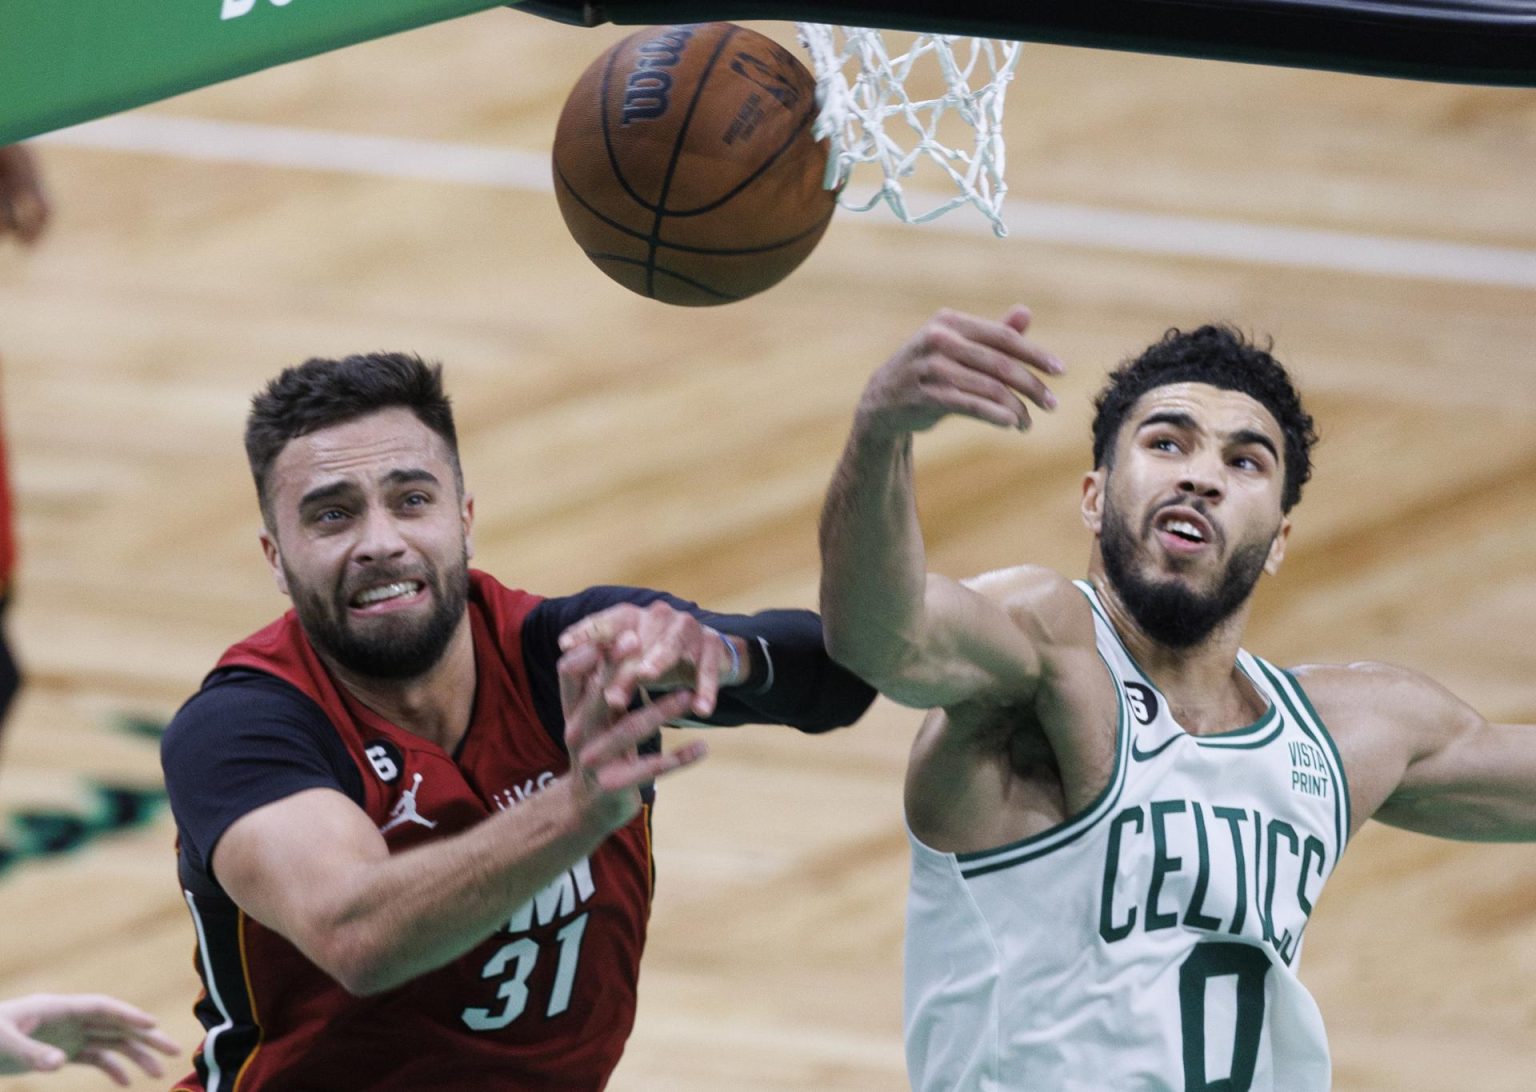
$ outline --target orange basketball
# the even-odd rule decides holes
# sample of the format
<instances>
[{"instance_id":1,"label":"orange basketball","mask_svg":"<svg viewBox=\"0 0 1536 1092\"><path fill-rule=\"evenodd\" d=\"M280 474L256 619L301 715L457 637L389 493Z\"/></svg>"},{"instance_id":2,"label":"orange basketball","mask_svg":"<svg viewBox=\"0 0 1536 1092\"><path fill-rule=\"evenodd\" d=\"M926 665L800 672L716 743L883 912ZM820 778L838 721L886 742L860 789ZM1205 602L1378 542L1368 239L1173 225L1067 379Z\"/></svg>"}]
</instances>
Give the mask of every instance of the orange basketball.
<instances>
[{"instance_id":1,"label":"orange basketball","mask_svg":"<svg viewBox=\"0 0 1536 1092\"><path fill-rule=\"evenodd\" d=\"M835 206L835 193L822 187L828 150L810 134L817 113L813 77L792 54L765 36L728 22L655 27L637 32L607 50L582 75L564 105L554 141L553 170L559 207L570 231L590 259L608 276L641 295L679 305L713 305L746 298L782 280L808 256L826 229Z\"/></svg>"}]
</instances>

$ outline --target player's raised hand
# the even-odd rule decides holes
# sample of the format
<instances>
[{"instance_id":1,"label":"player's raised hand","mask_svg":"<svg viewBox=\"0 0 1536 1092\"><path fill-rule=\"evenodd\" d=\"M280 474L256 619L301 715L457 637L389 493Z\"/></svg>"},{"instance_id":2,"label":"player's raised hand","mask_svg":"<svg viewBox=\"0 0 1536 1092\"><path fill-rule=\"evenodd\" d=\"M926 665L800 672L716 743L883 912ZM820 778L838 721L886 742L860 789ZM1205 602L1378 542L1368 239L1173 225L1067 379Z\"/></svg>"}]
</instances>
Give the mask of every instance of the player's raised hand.
<instances>
[{"instance_id":1,"label":"player's raised hand","mask_svg":"<svg viewBox=\"0 0 1536 1092\"><path fill-rule=\"evenodd\" d=\"M558 639L564 652L583 644L597 645L615 664L608 690L609 701L616 704L632 693L637 685L652 691L686 688L692 691L691 712L697 716L708 716L714 710L720 686L742 681L740 674L747 669L739 648L726 643L732 640L700 622L695 616L660 600L644 606L623 603L595 613L570 626Z\"/></svg>"},{"instance_id":2,"label":"player's raised hand","mask_svg":"<svg viewBox=\"0 0 1536 1092\"><path fill-rule=\"evenodd\" d=\"M159 1031L155 1017L127 1003L105 995L89 994L75 995L35 994L0 1002L0 1074L54 1071L71 1062L95 1066L121 1086L130 1084L130 1061L153 1077L163 1076L163 1068L154 1051L171 1056L179 1052L179 1046Z\"/></svg>"},{"instance_id":3,"label":"player's raised hand","mask_svg":"<svg viewBox=\"0 0 1536 1092\"><path fill-rule=\"evenodd\" d=\"M863 429L894 434L926 430L951 413L968 416L1003 427L1023 429L1031 424L1026 402L1051 411L1058 403L1040 376L1063 374L1061 361L1025 336L1032 318L1028 309L1020 305L1011 308L1000 321L946 309L938 312L892 357L876 371L866 387L858 408L859 423Z\"/></svg>"},{"instance_id":4,"label":"player's raised hand","mask_svg":"<svg viewBox=\"0 0 1536 1092\"><path fill-rule=\"evenodd\" d=\"M571 763L571 773L578 796L612 831L630 819L640 808L639 786L701 760L707 752L702 741L694 741L670 751L641 754L638 747L657 733L664 723L685 713L694 694L687 690L676 690L631 711L625 711L634 691L625 692L617 703L608 698L618 663L596 643L578 643L560 658L558 671L565 722L565 740Z\"/></svg>"}]
</instances>

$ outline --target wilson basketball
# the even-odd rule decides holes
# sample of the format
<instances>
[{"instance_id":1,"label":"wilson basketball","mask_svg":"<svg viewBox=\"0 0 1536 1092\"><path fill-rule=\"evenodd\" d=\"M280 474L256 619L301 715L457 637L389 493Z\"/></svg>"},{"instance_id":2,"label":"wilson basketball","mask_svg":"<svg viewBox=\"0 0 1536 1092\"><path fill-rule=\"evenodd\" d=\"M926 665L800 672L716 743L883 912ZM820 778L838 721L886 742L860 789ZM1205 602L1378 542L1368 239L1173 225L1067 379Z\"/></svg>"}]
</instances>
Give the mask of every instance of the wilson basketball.
<instances>
[{"instance_id":1,"label":"wilson basketball","mask_svg":"<svg viewBox=\"0 0 1536 1092\"><path fill-rule=\"evenodd\" d=\"M554 141L553 170L559 206L570 231L590 259L609 277L641 295L679 305L712 305L742 299L778 283L808 256L826 229L835 206L835 193L822 187L828 150L810 134L817 113L814 78L791 53L765 36L728 22L650 27L612 46L585 71L565 102Z\"/></svg>"}]
</instances>

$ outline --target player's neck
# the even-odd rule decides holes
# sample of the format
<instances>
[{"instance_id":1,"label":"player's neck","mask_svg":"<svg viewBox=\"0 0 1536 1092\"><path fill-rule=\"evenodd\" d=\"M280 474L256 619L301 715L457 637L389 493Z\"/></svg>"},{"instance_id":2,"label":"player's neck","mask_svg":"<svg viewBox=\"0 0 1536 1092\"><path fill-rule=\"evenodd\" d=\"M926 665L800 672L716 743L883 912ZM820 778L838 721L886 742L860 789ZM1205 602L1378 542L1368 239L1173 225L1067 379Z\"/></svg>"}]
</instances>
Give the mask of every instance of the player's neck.
<instances>
[{"instance_id":1,"label":"player's neck","mask_svg":"<svg viewBox=\"0 0 1536 1092\"><path fill-rule=\"evenodd\" d=\"M1187 731L1199 735L1229 731L1250 724L1264 712L1265 702L1236 665L1252 602L1245 602L1195 646L1174 649L1147 635L1101 569L1096 568L1089 576L1109 619L1127 650L1169 703L1172 714Z\"/></svg>"},{"instance_id":2,"label":"player's neck","mask_svg":"<svg viewBox=\"0 0 1536 1092\"><path fill-rule=\"evenodd\" d=\"M424 675L408 680L383 679L354 673L327 659L327 665L338 682L355 698L374 712L396 726L437 744L452 755L468 729L476 690L476 669L471 628L466 614L437 664Z\"/></svg>"}]
</instances>

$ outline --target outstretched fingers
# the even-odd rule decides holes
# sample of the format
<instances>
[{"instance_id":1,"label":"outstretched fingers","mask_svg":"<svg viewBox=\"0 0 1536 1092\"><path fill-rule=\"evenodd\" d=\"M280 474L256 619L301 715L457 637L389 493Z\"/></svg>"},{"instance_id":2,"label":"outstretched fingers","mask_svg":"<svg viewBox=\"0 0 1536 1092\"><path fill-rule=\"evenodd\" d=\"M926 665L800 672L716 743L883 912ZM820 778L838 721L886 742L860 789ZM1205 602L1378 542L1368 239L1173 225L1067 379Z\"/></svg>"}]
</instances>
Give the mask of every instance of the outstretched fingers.
<instances>
[{"instance_id":1,"label":"outstretched fingers","mask_svg":"<svg viewBox=\"0 0 1536 1092\"><path fill-rule=\"evenodd\" d=\"M88 1046L77 1053L74 1060L79 1063L93 1066L106 1074L116 1084L123 1087L129 1086L131 1082L130 1072L119 1057L108 1048L97 1046ZM160 1076L159 1072L151 1070L151 1075Z\"/></svg>"},{"instance_id":2,"label":"outstretched fingers","mask_svg":"<svg viewBox=\"0 0 1536 1092\"><path fill-rule=\"evenodd\" d=\"M692 699L690 691L681 690L665 694L587 734L576 756L579 765L588 770L599 770L608 765L626 762L635 758L639 745L654 736L666 722L685 714Z\"/></svg>"},{"instance_id":3,"label":"outstretched fingers","mask_svg":"<svg viewBox=\"0 0 1536 1092\"><path fill-rule=\"evenodd\" d=\"M908 432L925 430L950 413L968 416L1002 427L1021 429L1030 426L1030 405L1052 411L1058 404L1045 379L1065 372L1060 360L1025 335L1031 323L1028 310L1019 305L997 320L945 308L931 317L905 346L874 374L861 402L860 416L877 429Z\"/></svg>"},{"instance_id":4,"label":"outstretched fingers","mask_svg":"<svg viewBox=\"0 0 1536 1092\"><path fill-rule=\"evenodd\" d=\"M1056 408L1059 402L1042 377L1064 374L1065 368L1059 358L1025 336L1030 320L1028 309L1016 306L1000 322L961 312L944 312L934 325L934 332L941 340L944 354L961 367L966 380L963 389L1001 406L1023 399L1047 411Z\"/></svg>"},{"instance_id":5,"label":"outstretched fingers","mask_svg":"<svg viewBox=\"0 0 1536 1092\"><path fill-rule=\"evenodd\" d=\"M664 724L686 714L695 698L693 691L680 688L625 712L629 694L614 702L610 689L617 665L594 646L580 645L564 655L559 662L559 675L566 720L566 743L574 769L586 784L608 794L633 788L703 759L707 749L698 741L665 753L641 754L638 747L657 733Z\"/></svg>"}]
</instances>

